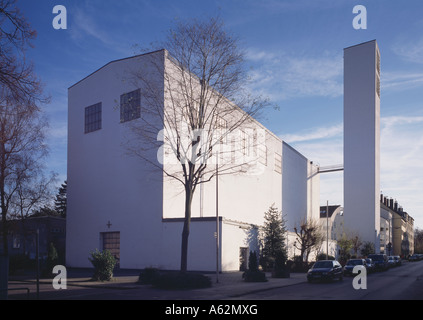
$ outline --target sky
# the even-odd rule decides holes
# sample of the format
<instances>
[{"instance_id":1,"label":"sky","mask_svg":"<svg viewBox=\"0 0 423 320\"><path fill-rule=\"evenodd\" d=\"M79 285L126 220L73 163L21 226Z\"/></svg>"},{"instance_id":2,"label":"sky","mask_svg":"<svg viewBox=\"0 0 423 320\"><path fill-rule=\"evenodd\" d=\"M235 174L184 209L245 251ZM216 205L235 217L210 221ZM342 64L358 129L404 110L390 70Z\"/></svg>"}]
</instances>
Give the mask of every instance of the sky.
<instances>
[{"instance_id":1,"label":"sky","mask_svg":"<svg viewBox=\"0 0 423 320\"><path fill-rule=\"evenodd\" d=\"M163 40L167 31L177 19L184 20L195 18L204 19L218 14L225 23L226 29L238 37L246 54L246 66L254 84L253 91L266 97L279 108L269 108L259 120L269 129L309 159L322 166L343 164L343 48L376 39L381 53L381 191L385 196L394 198L415 220L415 227L423 228L423 2L419 0L396 1L392 0L357 1L353 0L214 0L18 0L17 4L38 35L27 55L35 64L35 69L45 86L45 92L51 95L51 103L43 107L50 123L48 142L50 149L48 168L58 173L60 182L66 179L67 139L67 88L109 62L139 53L139 48L145 48ZM321 204L343 204L343 172L321 174ZM52 22L56 15L52 10L57 4L66 7L67 29L54 29ZM352 12L355 5L364 5L367 13L367 29L355 29L352 22L358 14Z\"/></svg>"}]
</instances>

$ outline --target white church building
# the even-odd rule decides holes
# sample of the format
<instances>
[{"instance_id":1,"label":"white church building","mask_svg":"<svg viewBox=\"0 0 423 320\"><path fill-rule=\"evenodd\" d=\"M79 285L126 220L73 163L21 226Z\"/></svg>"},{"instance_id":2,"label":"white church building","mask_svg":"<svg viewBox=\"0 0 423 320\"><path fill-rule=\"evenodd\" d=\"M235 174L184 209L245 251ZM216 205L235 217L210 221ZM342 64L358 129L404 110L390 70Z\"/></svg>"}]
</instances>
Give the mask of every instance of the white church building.
<instances>
[{"instance_id":1,"label":"white church building","mask_svg":"<svg viewBox=\"0 0 423 320\"><path fill-rule=\"evenodd\" d=\"M134 134L133 128L143 123L143 108L148 108L140 92L146 89L135 81L128 81L128 76L135 70L150 70L151 83L155 84L158 91L162 90L162 108L167 108L169 96L164 93L163 74L176 65L165 49L153 52L110 62L72 86L68 90L68 170L66 250L66 263L68 267L92 267L89 261L90 251L108 249L118 258L120 268L140 269L146 267L155 267L171 270L179 270L181 255L181 236L183 227L185 198L183 186L177 181L168 178L164 172L173 166L163 161L167 153L154 148L147 153L150 164L128 152L127 142ZM319 217L320 198L318 167L258 122L254 121L254 129L264 133L265 138L257 150L253 152L257 157L256 170L229 175L219 175L216 187L216 177L196 188L192 202L192 214L188 248L188 270L211 271L216 270L216 260L221 271L234 271L244 267L250 250L258 250L257 231L264 221L264 214L272 204L282 212L290 230L304 217Z\"/></svg>"}]
</instances>

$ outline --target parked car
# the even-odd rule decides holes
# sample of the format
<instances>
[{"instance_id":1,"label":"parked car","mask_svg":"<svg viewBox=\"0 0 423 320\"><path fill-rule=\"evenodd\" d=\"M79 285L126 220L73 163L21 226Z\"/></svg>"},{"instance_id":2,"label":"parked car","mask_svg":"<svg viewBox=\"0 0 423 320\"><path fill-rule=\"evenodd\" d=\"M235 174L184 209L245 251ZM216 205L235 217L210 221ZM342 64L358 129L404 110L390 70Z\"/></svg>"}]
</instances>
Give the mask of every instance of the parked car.
<instances>
[{"instance_id":1,"label":"parked car","mask_svg":"<svg viewBox=\"0 0 423 320\"><path fill-rule=\"evenodd\" d=\"M395 262L396 260L396 265L399 266L403 265L402 264L402 260L400 256L394 256Z\"/></svg>"},{"instance_id":2,"label":"parked car","mask_svg":"<svg viewBox=\"0 0 423 320\"><path fill-rule=\"evenodd\" d=\"M368 273L374 272L375 270L375 265L372 259L370 258L366 258L365 261L366 261L367 269Z\"/></svg>"},{"instance_id":3,"label":"parked car","mask_svg":"<svg viewBox=\"0 0 423 320\"><path fill-rule=\"evenodd\" d=\"M345 276L352 275L353 275L353 270L355 266L359 265L364 266L367 270L367 265L365 259L349 259L344 267L343 273Z\"/></svg>"},{"instance_id":4,"label":"parked car","mask_svg":"<svg viewBox=\"0 0 423 320\"><path fill-rule=\"evenodd\" d=\"M414 254L410 256L409 257L409 261L418 261L419 259L419 258L418 254Z\"/></svg>"},{"instance_id":5,"label":"parked car","mask_svg":"<svg viewBox=\"0 0 423 320\"><path fill-rule=\"evenodd\" d=\"M322 260L315 262L311 269L308 270L307 277L308 282L312 282L314 280L331 280L338 279L341 281L343 278L343 270L341 265L338 261L334 260Z\"/></svg>"},{"instance_id":6,"label":"parked car","mask_svg":"<svg viewBox=\"0 0 423 320\"><path fill-rule=\"evenodd\" d=\"M375 270L380 271L384 271L388 269L389 268L388 263L388 259L386 255L384 254L372 254L367 257L371 259L372 259L375 265Z\"/></svg>"},{"instance_id":7,"label":"parked car","mask_svg":"<svg viewBox=\"0 0 423 320\"><path fill-rule=\"evenodd\" d=\"M389 256L388 259L388 267L393 267L397 266L396 261L394 256Z\"/></svg>"}]
</instances>

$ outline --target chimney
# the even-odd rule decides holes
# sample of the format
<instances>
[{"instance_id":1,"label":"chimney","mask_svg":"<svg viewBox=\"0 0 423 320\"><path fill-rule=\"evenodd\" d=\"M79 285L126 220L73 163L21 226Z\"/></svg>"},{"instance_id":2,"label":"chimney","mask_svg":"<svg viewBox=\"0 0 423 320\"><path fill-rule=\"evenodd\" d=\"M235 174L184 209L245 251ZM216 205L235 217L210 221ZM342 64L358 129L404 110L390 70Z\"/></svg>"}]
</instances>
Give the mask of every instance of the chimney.
<instances>
[{"instance_id":1,"label":"chimney","mask_svg":"<svg viewBox=\"0 0 423 320\"><path fill-rule=\"evenodd\" d=\"M394 208L394 199L391 198L389 201L389 208L393 210Z\"/></svg>"},{"instance_id":2,"label":"chimney","mask_svg":"<svg viewBox=\"0 0 423 320\"><path fill-rule=\"evenodd\" d=\"M399 202L395 201L394 206L394 211L397 212L398 212L398 203Z\"/></svg>"},{"instance_id":3,"label":"chimney","mask_svg":"<svg viewBox=\"0 0 423 320\"><path fill-rule=\"evenodd\" d=\"M383 203L384 199L384 197L382 193L380 195L380 202Z\"/></svg>"}]
</instances>

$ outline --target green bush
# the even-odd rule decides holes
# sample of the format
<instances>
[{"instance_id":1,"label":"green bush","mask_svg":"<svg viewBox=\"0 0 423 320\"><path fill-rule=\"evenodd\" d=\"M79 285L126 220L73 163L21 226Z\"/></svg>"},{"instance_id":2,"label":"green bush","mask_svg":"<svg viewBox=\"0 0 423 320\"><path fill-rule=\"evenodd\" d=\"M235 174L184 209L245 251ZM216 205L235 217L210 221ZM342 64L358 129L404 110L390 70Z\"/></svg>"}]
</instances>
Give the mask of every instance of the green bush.
<instances>
[{"instance_id":1,"label":"green bush","mask_svg":"<svg viewBox=\"0 0 423 320\"><path fill-rule=\"evenodd\" d=\"M249 282L265 282L267 281L265 273L259 270L258 265L257 256L255 252L256 251L251 251L249 256L249 260L248 265L249 269L245 272L243 273L243 277L244 281Z\"/></svg>"},{"instance_id":2,"label":"green bush","mask_svg":"<svg viewBox=\"0 0 423 320\"><path fill-rule=\"evenodd\" d=\"M53 275L52 271L55 265L57 265L59 260L58 254L56 249L53 243L50 243L49 247L48 254L46 261L44 263L41 276L45 278L49 278L53 277Z\"/></svg>"},{"instance_id":3,"label":"green bush","mask_svg":"<svg viewBox=\"0 0 423 320\"><path fill-rule=\"evenodd\" d=\"M93 264L94 268L94 273L92 279L95 281L110 281L113 276L113 270L116 264L116 260L109 250L105 250L101 252L97 249L93 252L91 252L91 258L88 260Z\"/></svg>"},{"instance_id":4,"label":"green bush","mask_svg":"<svg viewBox=\"0 0 423 320\"><path fill-rule=\"evenodd\" d=\"M272 277L277 278L289 278L290 276L290 270L287 265L287 258L285 254L285 251L280 251L276 253L274 268L272 272Z\"/></svg>"},{"instance_id":5,"label":"green bush","mask_svg":"<svg viewBox=\"0 0 423 320\"><path fill-rule=\"evenodd\" d=\"M203 274L190 273L176 272L168 272L160 275L154 280L153 285L158 288L163 289L195 289L211 287L211 279Z\"/></svg>"},{"instance_id":6,"label":"green bush","mask_svg":"<svg viewBox=\"0 0 423 320\"><path fill-rule=\"evenodd\" d=\"M155 284L155 283L159 278L161 274L160 273L159 269L149 267L151 268L146 268L142 270L139 276L139 278L138 283L143 284Z\"/></svg>"}]
</instances>

